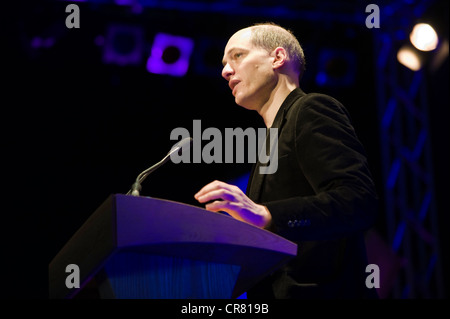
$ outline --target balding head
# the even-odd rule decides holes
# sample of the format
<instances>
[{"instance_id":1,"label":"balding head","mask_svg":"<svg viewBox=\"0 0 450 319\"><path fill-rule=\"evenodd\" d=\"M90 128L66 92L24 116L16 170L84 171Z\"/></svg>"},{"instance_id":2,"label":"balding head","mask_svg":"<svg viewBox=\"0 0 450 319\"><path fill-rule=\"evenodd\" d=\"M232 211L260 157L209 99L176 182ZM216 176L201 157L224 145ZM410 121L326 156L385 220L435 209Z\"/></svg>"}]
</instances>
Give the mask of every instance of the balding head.
<instances>
[{"instance_id":1,"label":"balding head","mask_svg":"<svg viewBox=\"0 0 450 319\"><path fill-rule=\"evenodd\" d=\"M303 75L305 68L305 58L303 50L299 42L293 34L292 32L280 26L273 23L259 23L250 27L240 30L245 32L246 31L251 30L250 38L252 45L266 49L269 53L278 47L283 47L287 53L289 63L292 63L293 67L299 74L299 78Z\"/></svg>"}]
</instances>

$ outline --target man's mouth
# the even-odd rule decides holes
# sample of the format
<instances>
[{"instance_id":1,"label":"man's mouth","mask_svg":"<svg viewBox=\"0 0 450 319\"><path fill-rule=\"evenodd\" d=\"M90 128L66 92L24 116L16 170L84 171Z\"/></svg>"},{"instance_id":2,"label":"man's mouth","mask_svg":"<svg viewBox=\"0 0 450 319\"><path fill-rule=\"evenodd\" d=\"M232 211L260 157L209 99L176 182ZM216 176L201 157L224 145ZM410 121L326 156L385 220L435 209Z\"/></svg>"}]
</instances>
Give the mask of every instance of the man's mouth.
<instances>
[{"instance_id":1,"label":"man's mouth","mask_svg":"<svg viewBox=\"0 0 450 319\"><path fill-rule=\"evenodd\" d=\"M234 95L235 87L241 82L238 80L232 80L229 82L229 86L232 91L233 95Z\"/></svg>"}]
</instances>

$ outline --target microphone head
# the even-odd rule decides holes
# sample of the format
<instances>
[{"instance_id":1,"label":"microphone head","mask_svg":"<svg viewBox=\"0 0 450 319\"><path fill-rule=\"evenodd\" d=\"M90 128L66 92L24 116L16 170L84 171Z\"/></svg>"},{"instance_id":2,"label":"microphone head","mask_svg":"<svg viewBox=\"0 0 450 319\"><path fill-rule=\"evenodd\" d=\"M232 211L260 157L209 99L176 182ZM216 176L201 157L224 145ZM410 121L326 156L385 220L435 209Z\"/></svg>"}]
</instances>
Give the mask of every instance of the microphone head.
<instances>
[{"instance_id":1,"label":"microphone head","mask_svg":"<svg viewBox=\"0 0 450 319\"><path fill-rule=\"evenodd\" d=\"M180 153L179 152L180 156L183 150L184 149L190 148L193 142L193 139L190 137L186 137L174 145L169 152L168 155L170 155L174 153L179 151Z\"/></svg>"},{"instance_id":2,"label":"microphone head","mask_svg":"<svg viewBox=\"0 0 450 319\"><path fill-rule=\"evenodd\" d=\"M191 144L193 143L193 139L191 137L187 137L175 144L164 158L159 162L147 169L142 172L137 176L136 181L133 185L131 191L130 189L131 194L135 196L139 196L139 192L141 187L140 183L141 184L147 176L162 165L167 162L172 154L176 152L180 152L180 156L183 149L190 148Z\"/></svg>"}]
</instances>

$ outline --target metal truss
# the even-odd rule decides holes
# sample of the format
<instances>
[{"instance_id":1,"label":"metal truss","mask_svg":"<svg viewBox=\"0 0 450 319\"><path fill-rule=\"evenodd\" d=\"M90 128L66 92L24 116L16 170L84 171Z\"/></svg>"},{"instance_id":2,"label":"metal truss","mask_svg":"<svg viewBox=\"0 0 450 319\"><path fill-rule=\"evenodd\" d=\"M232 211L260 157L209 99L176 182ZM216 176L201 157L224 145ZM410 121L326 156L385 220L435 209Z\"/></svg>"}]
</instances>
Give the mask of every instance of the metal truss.
<instances>
[{"instance_id":1,"label":"metal truss","mask_svg":"<svg viewBox=\"0 0 450 319\"><path fill-rule=\"evenodd\" d=\"M414 72L401 65L397 61L396 56L400 41L398 35L403 26L394 24L384 25L375 36L375 47L378 51L376 55L377 87L380 126L381 152L384 187L384 210L387 227L387 237L393 251L403 260L393 283L392 298L418 298L422 299L435 298L443 298L443 281L438 233L437 208L435 198L430 133L429 129L427 87L425 69ZM384 21L398 21L396 14L405 16L405 10L398 12L392 9L392 16ZM411 5L411 11L418 15L423 2L418 2L416 6Z\"/></svg>"}]
</instances>

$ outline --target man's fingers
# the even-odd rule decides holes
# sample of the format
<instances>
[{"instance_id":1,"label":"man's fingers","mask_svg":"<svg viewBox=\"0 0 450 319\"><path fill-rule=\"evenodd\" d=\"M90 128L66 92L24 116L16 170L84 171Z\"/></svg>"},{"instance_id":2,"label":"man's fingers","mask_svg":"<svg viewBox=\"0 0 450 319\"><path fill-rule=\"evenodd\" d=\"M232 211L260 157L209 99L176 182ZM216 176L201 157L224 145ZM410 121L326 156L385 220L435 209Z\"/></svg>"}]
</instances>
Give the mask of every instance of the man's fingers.
<instances>
[{"instance_id":1,"label":"man's fingers","mask_svg":"<svg viewBox=\"0 0 450 319\"><path fill-rule=\"evenodd\" d=\"M228 213L231 216L239 220L243 221L242 212L242 195L242 191L236 186L216 180L206 185L198 192L193 196L201 203L206 203L205 208L209 211L216 212L220 212L220 211Z\"/></svg>"},{"instance_id":2,"label":"man's fingers","mask_svg":"<svg viewBox=\"0 0 450 319\"><path fill-rule=\"evenodd\" d=\"M216 181L212 181L214 182L209 183L199 190L194 196L197 199L213 189L214 185L216 185Z\"/></svg>"},{"instance_id":3,"label":"man's fingers","mask_svg":"<svg viewBox=\"0 0 450 319\"><path fill-rule=\"evenodd\" d=\"M215 181L212 182L206 185L198 192L194 195L194 198L200 201L200 198L204 196L210 192L215 190L224 189L228 189L229 187L229 185L223 182L215 180ZM200 202L205 202L209 200L204 200Z\"/></svg>"},{"instance_id":4,"label":"man's fingers","mask_svg":"<svg viewBox=\"0 0 450 319\"><path fill-rule=\"evenodd\" d=\"M231 201L234 200L234 196L231 194L225 189L218 189L216 190L212 190L208 192L204 193L200 195L196 195L195 198L201 203L209 202L210 201L219 199L227 201Z\"/></svg>"},{"instance_id":5,"label":"man's fingers","mask_svg":"<svg viewBox=\"0 0 450 319\"><path fill-rule=\"evenodd\" d=\"M237 210L233 202L225 201L215 201L206 205L205 204L205 209L212 212L224 212L228 214L232 217L238 220L243 221L245 221L244 220Z\"/></svg>"},{"instance_id":6,"label":"man's fingers","mask_svg":"<svg viewBox=\"0 0 450 319\"><path fill-rule=\"evenodd\" d=\"M213 212L223 211L227 205L226 205L225 201L216 201L209 203L205 205L205 209L206 209Z\"/></svg>"}]
</instances>

